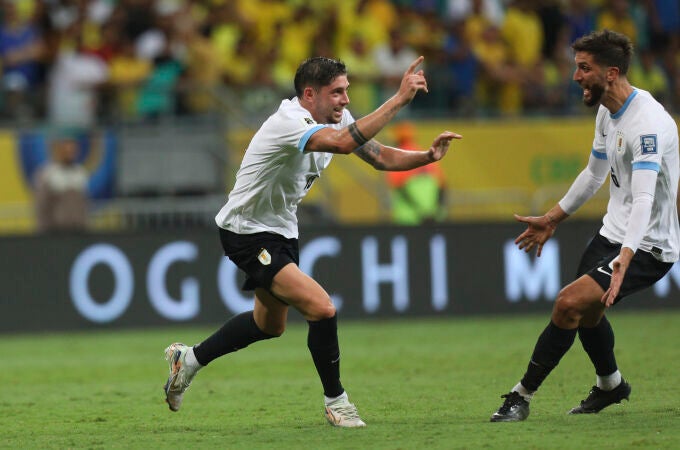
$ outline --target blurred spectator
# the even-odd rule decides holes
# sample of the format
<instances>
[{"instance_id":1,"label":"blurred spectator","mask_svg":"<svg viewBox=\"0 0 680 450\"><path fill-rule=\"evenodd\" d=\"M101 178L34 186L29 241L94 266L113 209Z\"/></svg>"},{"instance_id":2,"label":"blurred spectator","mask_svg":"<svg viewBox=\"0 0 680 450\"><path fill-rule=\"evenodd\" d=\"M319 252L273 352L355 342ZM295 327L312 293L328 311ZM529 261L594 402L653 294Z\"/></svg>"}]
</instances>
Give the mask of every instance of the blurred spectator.
<instances>
[{"instance_id":1,"label":"blurred spectator","mask_svg":"<svg viewBox=\"0 0 680 450\"><path fill-rule=\"evenodd\" d=\"M254 43L253 36L249 33L245 33L238 38L233 54L223 55L222 66L222 75L223 81L227 84L235 87L246 86L253 83L255 76L256 69L260 61L257 48Z\"/></svg>"},{"instance_id":2,"label":"blurred spectator","mask_svg":"<svg viewBox=\"0 0 680 450\"><path fill-rule=\"evenodd\" d=\"M590 0L568 0L565 13L568 29L568 46L577 39L595 30L597 16L595 7L591 4Z\"/></svg>"},{"instance_id":3,"label":"blurred spectator","mask_svg":"<svg viewBox=\"0 0 680 450\"><path fill-rule=\"evenodd\" d=\"M638 88L648 91L662 104L667 105L670 98L670 86L663 69L656 61L654 53L650 49L645 49L638 52L637 56L630 68L628 77L632 85Z\"/></svg>"},{"instance_id":4,"label":"blurred spectator","mask_svg":"<svg viewBox=\"0 0 680 450\"><path fill-rule=\"evenodd\" d=\"M544 37L542 51L542 63L537 66L537 78L536 89L525 88L524 102L534 113L551 114L564 112L568 109L569 85L574 84L571 80L571 71L573 64L573 56L570 50L569 43L571 31L567 17L559 0L548 0L540 3L537 12L542 24Z\"/></svg>"},{"instance_id":5,"label":"blurred spectator","mask_svg":"<svg viewBox=\"0 0 680 450\"><path fill-rule=\"evenodd\" d=\"M416 113L422 112L431 114L437 111L444 111L455 101L454 97L457 93L453 78L454 72L449 69L461 62L469 52L465 45L455 47L456 42L450 41L450 28L447 28L430 2L424 2L419 6L425 10L420 16L425 33L419 34L413 28L407 38L407 43L419 54L424 56L427 63L428 91L440 93L436 95L418 95L413 99L411 109ZM461 72L465 71L468 67L461 63ZM454 44L446 49L445 44ZM457 61L451 64L452 59Z\"/></svg>"},{"instance_id":6,"label":"blurred spectator","mask_svg":"<svg viewBox=\"0 0 680 450\"><path fill-rule=\"evenodd\" d=\"M465 24L461 22L450 22L447 28L447 33L436 65L429 75L433 89L443 94L438 96L445 100L437 105L442 109L456 112L463 115L475 113L475 81L478 75L478 63L470 44L465 35Z\"/></svg>"},{"instance_id":7,"label":"blurred spectator","mask_svg":"<svg viewBox=\"0 0 680 450\"><path fill-rule=\"evenodd\" d=\"M187 50L185 68L185 75L183 92L184 106L189 113L201 113L214 112L218 105L216 93L221 85L222 81L222 60L218 58L213 43L206 34L206 30L202 31L197 22L182 31Z\"/></svg>"},{"instance_id":8,"label":"blurred spectator","mask_svg":"<svg viewBox=\"0 0 680 450\"><path fill-rule=\"evenodd\" d=\"M267 53L272 44L276 42L275 37L275 27L278 22L286 22L291 18L293 8L284 0L242 0L237 2L240 16L244 18L246 22L251 24L256 46L261 49L263 53Z\"/></svg>"},{"instance_id":9,"label":"blurred spectator","mask_svg":"<svg viewBox=\"0 0 680 450\"><path fill-rule=\"evenodd\" d=\"M360 35L370 53L387 42L389 31L395 27L404 28L405 17L397 14L397 10L392 3L386 0L345 0L341 2L334 2L337 16L337 24L334 43L337 50L342 51L349 46L353 36Z\"/></svg>"},{"instance_id":10,"label":"blurred spectator","mask_svg":"<svg viewBox=\"0 0 680 450\"><path fill-rule=\"evenodd\" d=\"M670 82L668 105L680 109L680 2L673 0L349 0L338 2L275 0L0 0L2 11L0 30L0 67L3 76L0 91L0 114L11 119L20 117L58 119L68 123L95 124L94 119L132 118L140 107L143 116L178 113L202 114L213 109L224 96L214 94L225 86L241 100L263 105L273 97L267 93L277 89L277 80L287 80L302 59L317 55L355 60L353 89L368 89L375 65L383 75L377 82L377 102L384 101L383 88L391 94L394 77L402 77L405 62L423 53L432 89L442 95L415 97L412 110L424 109L438 115L460 115L475 112L471 105L484 104L483 113L492 107L504 115L538 112L575 112L562 90L581 96L563 65L566 54L571 62L569 43L596 28L608 28L623 32L635 40L637 52L651 48ZM115 90L98 90L103 78L92 75L109 65L112 73L110 86L125 86L118 100ZM495 26L507 48L502 59L496 45L490 46L490 26ZM494 79L493 91L471 90L479 69L484 83ZM67 64L89 66L84 80L76 81ZM355 111L372 110L372 95L357 95L367 104L351 106ZM134 83L146 82L143 96L134 100ZM72 100L70 107L57 108L58 103L66 105L74 91L81 100ZM138 56L131 59L128 46L134 45ZM67 116L64 109L81 117L76 120ZM481 52L484 56L480 65L474 56ZM72 78L72 87L58 94ZM501 59L506 73L496 70ZM242 93L246 85L254 93Z\"/></svg>"},{"instance_id":11,"label":"blurred spectator","mask_svg":"<svg viewBox=\"0 0 680 450\"><path fill-rule=\"evenodd\" d=\"M214 5L207 20L206 38L210 40L210 45L213 50L212 60L220 70L220 77L223 83L234 85L244 85L252 76L257 48L253 28L241 14L235 2L226 1Z\"/></svg>"},{"instance_id":12,"label":"blurred spectator","mask_svg":"<svg viewBox=\"0 0 680 450\"><path fill-rule=\"evenodd\" d=\"M109 85L111 88L114 102L108 106L112 107L114 117L121 119L132 119L138 117L137 105L139 89L143 81L147 79L151 73L152 65L148 60L137 57L136 55L133 41L125 35L119 37L118 44L112 57L109 63Z\"/></svg>"},{"instance_id":13,"label":"blurred spectator","mask_svg":"<svg viewBox=\"0 0 680 450\"><path fill-rule=\"evenodd\" d=\"M536 11L541 22L543 31L543 38L542 55L544 59L552 59L559 45L563 46L567 42L562 39L563 33L568 33L567 21L560 0L545 0L541 2Z\"/></svg>"},{"instance_id":14,"label":"blurred spectator","mask_svg":"<svg viewBox=\"0 0 680 450\"><path fill-rule=\"evenodd\" d=\"M357 34L352 37L349 48L339 53L339 59L343 61L347 67L351 68L350 76L352 80L351 87L352 99L349 108L354 116L361 117L371 112L379 106L379 96L377 83L379 76L379 71L373 56L369 51L365 42L361 35Z\"/></svg>"},{"instance_id":15,"label":"blurred spectator","mask_svg":"<svg viewBox=\"0 0 680 450\"><path fill-rule=\"evenodd\" d=\"M277 22L275 26L276 37L272 42L274 46L280 48L280 62L283 69L277 84L285 91L290 88L290 81L294 76L297 68L301 61L309 57L317 31L317 18L313 9L307 5L304 4L293 8L290 20Z\"/></svg>"},{"instance_id":16,"label":"blurred spectator","mask_svg":"<svg viewBox=\"0 0 680 450\"><path fill-rule=\"evenodd\" d=\"M137 99L137 110L141 118L156 120L163 116L170 115L177 111L177 88L183 69L182 64L173 57L167 45L161 54L154 59L150 75L143 83L140 89Z\"/></svg>"},{"instance_id":17,"label":"blurred spectator","mask_svg":"<svg viewBox=\"0 0 680 450\"><path fill-rule=\"evenodd\" d=\"M438 222L445 220L447 215L446 204L446 187L444 174L437 162L407 171L387 172L387 181L391 191L392 216L394 223L401 225L417 225ZM396 147L408 150L419 150L420 148L415 140L415 126L409 122L396 123L393 129L396 142Z\"/></svg>"},{"instance_id":18,"label":"blurred spectator","mask_svg":"<svg viewBox=\"0 0 680 450\"><path fill-rule=\"evenodd\" d=\"M29 3L12 0L2 0L2 6L0 32L0 60L2 67L2 82L1 86L4 99L3 111L10 117L19 118L23 116L33 116L38 108L39 92L35 92L43 80L42 64L46 53L46 49L41 32L32 21L32 12L30 8L20 9L20 5Z\"/></svg>"},{"instance_id":19,"label":"blurred spectator","mask_svg":"<svg viewBox=\"0 0 680 450\"><path fill-rule=\"evenodd\" d=\"M77 0L72 3L75 9L75 17L74 22L80 22L81 43L82 51L97 56L107 63L111 57L119 34L117 23L112 23L108 21L110 16L113 11L113 6L110 2L103 0Z\"/></svg>"},{"instance_id":20,"label":"blurred spectator","mask_svg":"<svg viewBox=\"0 0 680 450\"><path fill-rule=\"evenodd\" d=\"M165 0L156 3L156 17L155 26L149 29L139 36L136 42L137 57L152 61L151 72L141 86L137 100L137 109L141 118L154 120L178 112L179 99L177 95L180 81L184 68L182 58L186 57L186 49L185 35L181 33L180 23L183 23L183 10L180 3Z\"/></svg>"},{"instance_id":21,"label":"blurred spectator","mask_svg":"<svg viewBox=\"0 0 680 450\"><path fill-rule=\"evenodd\" d=\"M484 113L491 114L496 111L506 115L517 114L521 109L520 72L513 61L508 47L503 39L500 31L496 26L489 24L482 34L479 40L473 44L472 49L475 56L480 65L481 71L476 83L476 96L478 104Z\"/></svg>"},{"instance_id":22,"label":"blurred spectator","mask_svg":"<svg viewBox=\"0 0 680 450\"><path fill-rule=\"evenodd\" d=\"M631 13L631 9L628 0L606 0L604 5L597 18L596 29L606 29L618 32L624 34L630 38L634 45L637 45L639 37L635 21Z\"/></svg>"},{"instance_id":23,"label":"blurred spectator","mask_svg":"<svg viewBox=\"0 0 680 450\"><path fill-rule=\"evenodd\" d=\"M456 22L465 21L472 15L480 15L486 20L495 25L500 26L504 17L504 5L502 0L446 0L446 18L450 21Z\"/></svg>"},{"instance_id":24,"label":"blurred spectator","mask_svg":"<svg viewBox=\"0 0 680 450\"><path fill-rule=\"evenodd\" d=\"M570 105L571 98L572 86L580 87L572 81L573 67L573 53L568 50L569 46L568 42L569 36L568 29L565 25L562 32L557 35L557 40L553 48L551 55L545 59L541 69L542 78L541 83L541 91L537 91L538 102L534 107L535 111L551 114L564 114L572 111L573 105L580 105L582 102L575 101ZM582 94L580 89L576 91L579 99Z\"/></svg>"},{"instance_id":25,"label":"blurred spectator","mask_svg":"<svg viewBox=\"0 0 680 450\"><path fill-rule=\"evenodd\" d=\"M512 60L517 63L520 67L530 70L534 68L536 64L541 61L544 38L543 27L537 11L538 0L514 0L509 5L503 22L501 28L503 38L508 45Z\"/></svg>"},{"instance_id":26,"label":"blurred spectator","mask_svg":"<svg viewBox=\"0 0 680 450\"><path fill-rule=\"evenodd\" d=\"M513 104L505 105L506 113L519 114L526 105L532 107L541 102L540 93L537 97L537 89L541 89L543 59L542 55L544 38L543 27L537 11L540 2L536 0L514 0L509 4L502 26L501 31L503 38L508 45L511 61L519 72L520 90L517 95L519 99Z\"/></svg>"},{"instance_id":27,"label":"blurred spectator","mask_svg":"<svg viewBox=\"0 0 680 450\"><path fill-rule=\"evenodd\" d=\"M78 154L78 141L73 137L64 135L55 139L52 144L52 159L36 172L34 183L34 189L37 225L39 232L81 231L86 229L87 223L89 201L87 192L88 172L77 160Z\"/></svg>"},{"instance_id":28,"label":"blurred spectator","mask_svg":"<svg viewBox=\"0 0 680 450\"><path fill-rule=\"evenodd\" d=\"M447 48L456 48L458 55L463 55L467 47L471 50L472 60L466 59L461 64L455 64L452 69L463 82L471 77L474 111L478 112L477 107L481 106L483 111L493 104L493 109L498 109L499 105L505 105L517 103L520 99L515 94L516 100L512 101L506 98L507 94L500 94L504 97L496 103L496 97L500 84L514 81L513 74L504 72L511 64L507 45L500 34L500 29L504 16L504 10L498 5L496 0L471 0L458 2L449 2L449 12L456 17L460 14L462 18L461 27L455 25L447 43ZM516 109L513 105L503 108L504 112ZM513 90L517 91L518 87L508 87L509 91ZM454 9L455 4L462 9L458 10ZM494 92L490 93L486 90L490 89Z\"/></svg>"},{"instance_id":29,"label":"blurred spectator","mask_svg":"<svg viewBox=\"0 0 680 450\"><path fill-rule=\"evenodd\" d=\"M109 64L117 49L120 40L126 38L122 31L119 22L115 21L107 21L101 24L89 22L85 24L88 26L83 28L83 52L91 54L98 57Z\"/></svg>"},{"instance_id":30,"label":"blurred spectator","mask_svg":"<svg viewBox=\"0 0 680 450\"><path fill-rule=\"evenodd\" d=\"M650 45L656 56L661 59L662 65L671 84L670 88L672 92L668 103L674 107L676 111L680 111L680 2L676 0L647 0L646 4L649 23Z\"/></svg>"},{"instance_id":31,"label":"blurred spectator","mask_svg":"<svg viewBox=\"0 0 680 450\"><path fill-rule=\"evenodd\" d=\"M59 50L49 75L48 114L52 123L58 126L79 127L90 127L96 123L98 108L98 89L108 80L108 67L105 62L98 57L84 52L83 48L81 22L74 22L64 34L64 43Z\"/></svg>"},{"instance_id":32,"label":"blurred spectator","mask_svg":"<svg viewBox=\"0 0 680 450\"><path fill-rule=\"evenodd\" d=\"M469 12L466 8L467 13L460 19L464 25L464 34L465 38L470 45L475 45L482 37L482 35L487 28L492 25L498 28L502 25L503 19L503 15L494 18L488 11L487 4L490 2L482 0L472 0L468 2L469 4Z\"/></svg>"},{"instance_id":33,"label":"blurred spectator","mask_svg":"<svg viewBox=\"0 0 680 450\"><path fill-rule=\"evenodd\" d=\"M406 13L398 26L406 43L410 46L418 50L418 53L423 55L428 62L442 47L447 33L445 23L441 14L437 12L437 8L428 2L415 2L411 7L401 10Z\"/></svg>"},{"instance_id":34,"label":"blurred spectator","mask_svg":"<svg viewBox=\"0 0 680 450\"><path fill-rule=\"evenodd\" d=\"M418 58L419 54L413 47L407 44L400 28L394 28L389 33L389 41L376 47L373 53L380 76L381 100L386 100L388 96L398 88L404 73L412 61ZM421 67L424 71L427 67L422 63Z\"/></svg>"}]
</instances>

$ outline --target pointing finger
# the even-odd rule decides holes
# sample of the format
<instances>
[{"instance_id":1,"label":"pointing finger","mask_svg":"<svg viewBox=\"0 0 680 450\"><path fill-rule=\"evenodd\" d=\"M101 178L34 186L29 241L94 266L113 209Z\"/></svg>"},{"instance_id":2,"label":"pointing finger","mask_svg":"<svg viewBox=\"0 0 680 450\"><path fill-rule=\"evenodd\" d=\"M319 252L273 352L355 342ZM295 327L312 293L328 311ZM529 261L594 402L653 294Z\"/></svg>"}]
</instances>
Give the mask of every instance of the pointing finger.
<instances>
[{"instance_id":1,"label":"pointing finger","mask_svg":"<svg viewBox=\"0 0 680 450\"><path fill-rule=\"evenodd\" d=\"M412 62L407 70L407 73L411 74L415 72L415 68L424 60L424 57L423 56L419 56L417 59Z\"/></svg>"}]
</instances>

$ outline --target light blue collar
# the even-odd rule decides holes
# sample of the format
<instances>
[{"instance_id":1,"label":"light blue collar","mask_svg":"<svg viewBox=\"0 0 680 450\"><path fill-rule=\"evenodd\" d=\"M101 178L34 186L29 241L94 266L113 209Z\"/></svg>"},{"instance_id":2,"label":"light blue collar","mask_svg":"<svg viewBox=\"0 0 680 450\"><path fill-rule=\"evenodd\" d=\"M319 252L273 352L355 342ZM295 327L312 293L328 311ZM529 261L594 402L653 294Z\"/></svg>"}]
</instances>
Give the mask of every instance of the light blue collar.
<instances>
[{"instance_id":1,"label":"light blue collar","mask_svg":"<svg viewBox=\"0 0 680 450\"><path fill-rule=\"evenodd\" d=\"M621 117L624 113L628 107L634 97L637 95L638 91L639 90L635 89L633 91L628 97L621 108L614 114L610 114L611 119L617 119Z\"/></svg>"}]
</instances>

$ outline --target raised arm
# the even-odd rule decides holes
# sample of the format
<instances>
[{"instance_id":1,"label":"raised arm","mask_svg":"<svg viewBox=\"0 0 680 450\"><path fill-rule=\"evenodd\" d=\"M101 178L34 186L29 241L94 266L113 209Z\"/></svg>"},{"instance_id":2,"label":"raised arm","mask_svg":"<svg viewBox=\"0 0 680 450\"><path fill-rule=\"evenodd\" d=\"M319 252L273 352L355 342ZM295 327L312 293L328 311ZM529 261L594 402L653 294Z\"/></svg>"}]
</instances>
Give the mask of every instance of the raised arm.
<instances>
[{"instance_id":1,"label":"raised arm","mask_svg":"<svg viewBox=\"0 0 680 450\"><path fill-rule=\"evenodd\" d=\"M396 115L403 107L410 103L418 91L427 92L427 82L422 70L416 70L417 66L425 59L421 56L414 60L404 74L399 90L389 99L374 111L356 121L343 129L337 130L328 127L313 134L304 150L309 151L349 154L359 147L367 143L379 133Z\"/></svg>"}]
</instances>

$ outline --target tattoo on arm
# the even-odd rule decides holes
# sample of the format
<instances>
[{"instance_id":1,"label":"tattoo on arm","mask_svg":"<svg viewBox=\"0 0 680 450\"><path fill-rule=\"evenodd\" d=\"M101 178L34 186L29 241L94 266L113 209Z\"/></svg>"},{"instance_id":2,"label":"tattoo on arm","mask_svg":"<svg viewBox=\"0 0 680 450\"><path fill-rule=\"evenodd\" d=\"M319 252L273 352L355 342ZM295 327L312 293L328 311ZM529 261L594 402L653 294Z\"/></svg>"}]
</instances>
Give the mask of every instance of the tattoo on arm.
<instances>
[{"instance_id":1,"label":"tattoo on arm","mask_svg":"<svg viewBox=\"0 0 680 450\"><path fill-rule=\"evenodd\" d=\"M363 147L363 148L367 153L371 153L373 156L373 158L378 158L381 152L381 148L379 144L375 141L373 140L369 140Z\"/></svg>"},{"instance_id":2,"label":"tattoo on arm","mask_svg":"<svg viewBox=\"0 0 680 450\"><path fill-rule=\"evenodd\" d=\"M354 153L366 162L370 164L375 168L380 170L384 170L384 165L380 160L381 149L381 145L374 140L369 140L366 144L356 149Z\"/></svg>"},{"instance_id":3,"label":"tattoo on arm","mask_svg":"<svg viewBox=\"0 0 680 450\"><path fill-rule=\"evenodd\" d=\"M359 146L363 145L368 141L364 136L359 130L356 124L357 123L353 123L348 126L348 131L353 139Z\"/></svg>"}]
</instances>

